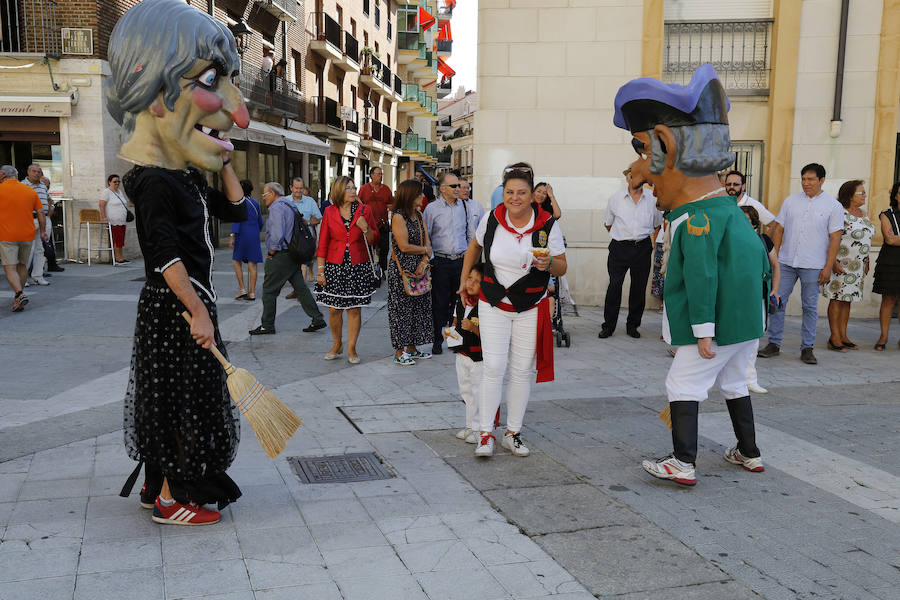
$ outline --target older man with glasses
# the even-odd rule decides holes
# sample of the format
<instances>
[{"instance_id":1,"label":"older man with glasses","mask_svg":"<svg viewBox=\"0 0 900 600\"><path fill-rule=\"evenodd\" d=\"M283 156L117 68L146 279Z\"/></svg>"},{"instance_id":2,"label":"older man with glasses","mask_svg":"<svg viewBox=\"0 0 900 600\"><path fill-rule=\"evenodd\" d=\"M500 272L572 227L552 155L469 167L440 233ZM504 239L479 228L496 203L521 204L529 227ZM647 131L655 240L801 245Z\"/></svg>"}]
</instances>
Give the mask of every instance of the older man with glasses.
<instances>
[{"instance_id":1,"label":"older man with glasses","mask_svg":"<svg viewBox=\"0 0 900 600\"><path fill-rule=\"evenodd\" d=\"M432 264L432 310L434 334L432 354L442 354L442 329L448 322L461 274L464 254L472 237L475 228L470 225L468 203L459 200L460 180L453 174L445 171L438 180L440 197L428 204L424 212L424 217L434 253Z\"/></svg>"}]
</instances>

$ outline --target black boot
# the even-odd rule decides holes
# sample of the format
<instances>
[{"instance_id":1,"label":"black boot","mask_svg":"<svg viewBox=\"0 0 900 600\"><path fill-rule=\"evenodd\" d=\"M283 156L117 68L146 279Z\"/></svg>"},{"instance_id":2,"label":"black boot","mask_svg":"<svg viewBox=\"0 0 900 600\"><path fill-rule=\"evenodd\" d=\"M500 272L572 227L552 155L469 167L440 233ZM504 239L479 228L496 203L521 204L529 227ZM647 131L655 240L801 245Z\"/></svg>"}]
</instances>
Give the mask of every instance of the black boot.
<instances>
[{"instance_id":1,"label":"black boot","mask_svg":"<svg viewBox=\"0 0 900 600\"><path fill-rule=\"evenodd\" d=\"M674 455L678 460L694 465L696 459L698 440L698 415L699 403L695 401L674 401L669 403L672 426L672 432Z\"/></svg>"},{"instance_id":2,"label":"black boot","mask_svg":"<svg viewBox=\"0 0 900 600\"><path fill-rule=\"evenodd\" d=\"M737 448L744 457L751 458L756 458L760 457L760 452L756 445L755 436L755 429L752 405L751 400L749 396L739 398L726 400L727 407L730 415L733 427L737 440Z\"/></svg>"}]
</instances>

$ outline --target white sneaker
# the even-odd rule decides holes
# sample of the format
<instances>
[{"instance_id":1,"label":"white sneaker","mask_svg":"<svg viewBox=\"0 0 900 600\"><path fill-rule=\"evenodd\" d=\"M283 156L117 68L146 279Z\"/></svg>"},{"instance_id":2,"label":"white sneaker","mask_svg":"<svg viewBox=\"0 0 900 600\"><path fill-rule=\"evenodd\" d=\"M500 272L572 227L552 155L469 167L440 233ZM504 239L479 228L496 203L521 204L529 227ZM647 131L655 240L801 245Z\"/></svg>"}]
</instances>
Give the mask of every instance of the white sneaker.
<instances>
[{"instance_id":1,"label":"white sneaker","mask_svg":"<svg viewBox=\"0 0 900 600\"><path fill-rule=\"evenodd\" d=\"M35 283L40 286L49 286L50 284L51 283L44 278L42 277L35 279L34 280Z\"/></svg>"},{"instance_id":2,"label":"white sneaker","mask_svg":"<svg viewBox=\"0 0 900 600\"><path fill-rule=\"evenodd\" d=\"M752 472L762 472L765 470L760 457L750 458L743 456L736 447L726 449L724 454L724 458L729 463L742 466L745 469Z\"/></svg>"},{"instance_id":3,"label":"white sneaker","mask_svg":"<svg viewBox=\"0 0 900 600\"><path fill-rule=\"evenodd\" d=\"M484 457L490 457L494 454L495 438L491 433L481 433L478 445L475 451L475 456Z\"/></svg>"},{"instance_id":4,"label":"white sneaker","mask_svg":"<svg viewBox=\"0 0 900 600\"><path fill-rule=\"evenodd\" d=\"M657 478L670 480L683 485L692 486L697 483L695 473L694 465L680 461L672 455L669 455L660 459L642 460L642 466L645 471Z\"/></svg>"},{"instance_id":5,"label":"white sneaker","mask_svg":"<svg viewBox=\"0 0 900 600\"><path fill-rule=\"evenodd\" d=\"M477 444L479 440L479 430L470 430L470 432L464 441L471 444Z\"/></svg>"},{"instance_id":6,"label":"white sneaker","mask_svg":"<svg viewBox=\"0 0 900 600\"><path fill-rule=\"evenodd\" d=\"M501 445L515 455L523 457L530 455L530 451L523 443L520 436L520 433L505 433Z\"/></svg>"},{"instance_id":7,"label":"white sneaker","mask_svg":"<svg viewBox=\"0 0 900 600\"><path fill-rule=\"evenodd\" d=\"M764 388L757 383L748 384L748 391L753 393L760 394L765 394L769 391L765 388Z\"/></svg>"},{"instance_id":8,"label":"white sneaker","mask_svg":"<svg viewBox=\"0 0 900 600\"><path fill-rule=\"evenodd\" d=\"M455 434L456 439L465 440L467 439L469 435L473 433L473 431L467 427L463 429L462 429Z\"/></svg>"}]
</instances>

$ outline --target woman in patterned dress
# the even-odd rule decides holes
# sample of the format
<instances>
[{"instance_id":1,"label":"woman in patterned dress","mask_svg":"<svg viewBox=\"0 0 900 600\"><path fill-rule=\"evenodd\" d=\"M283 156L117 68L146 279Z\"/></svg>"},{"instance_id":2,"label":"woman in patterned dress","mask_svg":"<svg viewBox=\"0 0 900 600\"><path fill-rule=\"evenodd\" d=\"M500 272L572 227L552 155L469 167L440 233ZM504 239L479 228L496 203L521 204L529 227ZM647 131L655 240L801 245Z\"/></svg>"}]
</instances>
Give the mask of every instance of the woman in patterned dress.
<instances>
[{"instance_id":1,"label":"woman in patterned dress","mask_svg":"<svg viewBox=\"0 0 900 600\"><path fill-rule=\"evenodd\" d=\"M392 254L388 264L388 317L392 345L395 350L395 363L405 366L414 365L417 358L426 359L431 357L430 352L420 352L415 346L433 344L433 328L430 292L416 297L405 293L398 263L403 270L421 276L428 266L432 250L423 217L420 211L424 196L422 184L416 180L406 180L398 186L391 223L392 237Z\"/></svg>"},{"instance_id":2,"label":"woman in patterned dress","mask_svg":"<svg viewBox=\"0 0 900 600\"><path fill-rule=\"evenodd\" d=\"M332 205L325 209L320 230L317 253L317 270L316 299L318 303L329 307L330 327L333 339L333 345L323 358L328 361L338 358L342 352L343 311L348 310L348 362L355 365L360 362L356 349L357 342L361 326L361 307L369 304L375 291L374 276L367 245L377 243L378 233L369 223L375 223L370 210L357 199L355 184L350 178L341 176L335 179L329 194Z\"/></svg>"},{"instance_id":3,"label":"woman in patterned dress","mask_svg":"<svg viewBox=\"0 0 900 600\"><path fill-rule=\"evenodd\" d=\"M828 308L828 318L831 335L828 341L828 348L833 351L844 352L849 349L858 349L857 345L849 340L847 332L851 303L862 300L862 282L869 269L869 251L875 228L861 208L866 202L866 191L862 180L851 180L843 184L839 190L838 200L844 208L844 229L830 280L823 288L823 295L830 300Z\"/></svg>"}]
</instances>

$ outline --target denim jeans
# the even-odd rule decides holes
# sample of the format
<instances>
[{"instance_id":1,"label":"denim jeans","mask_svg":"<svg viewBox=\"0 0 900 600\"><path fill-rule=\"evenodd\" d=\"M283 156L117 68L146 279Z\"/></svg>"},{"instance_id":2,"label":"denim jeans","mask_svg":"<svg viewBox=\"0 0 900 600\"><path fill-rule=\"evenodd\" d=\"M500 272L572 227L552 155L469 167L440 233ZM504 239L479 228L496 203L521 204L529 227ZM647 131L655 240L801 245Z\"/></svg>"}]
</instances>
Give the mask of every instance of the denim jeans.
<instances>
[{"instance_id":1,"label":"denim jeans","mask_svg":"<svg viewBox=\"0 0 900 600\"><path fill-rule=\"evenodd\" d=\"M817 318L818 318L817 306L819 291L818 277L821 269L801 268L795 268L779 262L781 271L781 279L778 293L781 300L781 308L770 317L768 330L769 342L780 347L782 343L785 317L785 307L798 279L801 285L802 319L802 326L801 333L802 343L801 348L813 347L815 342Z\"/></svg>"}]
</instances>

